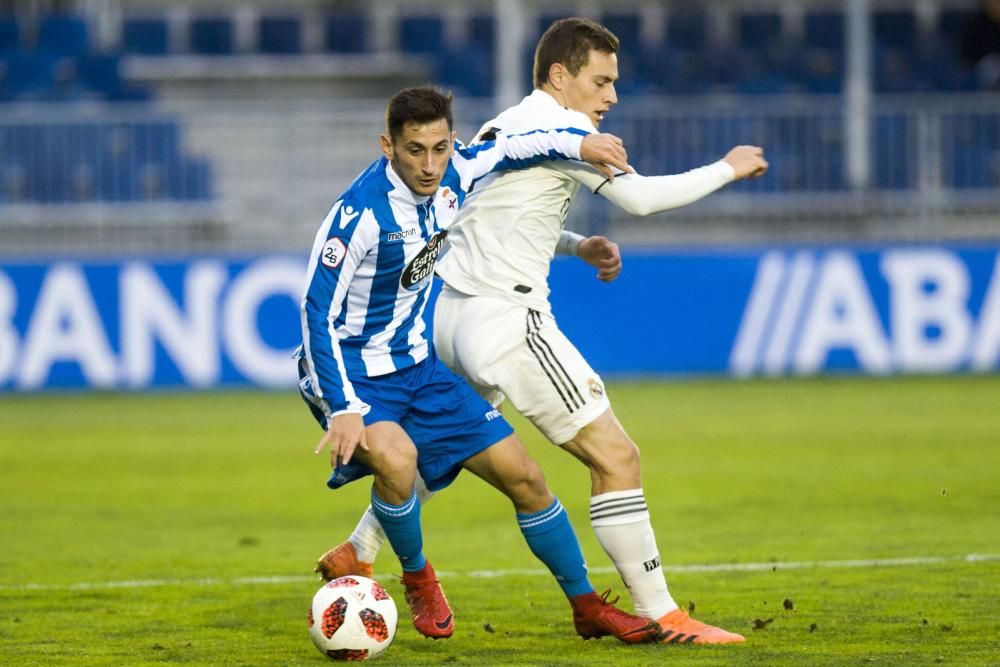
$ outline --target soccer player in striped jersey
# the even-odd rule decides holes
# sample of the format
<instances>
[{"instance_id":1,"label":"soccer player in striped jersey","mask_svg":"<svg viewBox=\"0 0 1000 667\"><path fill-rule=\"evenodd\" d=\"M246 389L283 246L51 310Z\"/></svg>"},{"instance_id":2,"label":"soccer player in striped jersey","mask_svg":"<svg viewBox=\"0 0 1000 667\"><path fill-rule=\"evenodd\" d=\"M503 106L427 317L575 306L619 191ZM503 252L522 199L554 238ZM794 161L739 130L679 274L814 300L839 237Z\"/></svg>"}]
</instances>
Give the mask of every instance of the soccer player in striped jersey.
<instances>
[{"instance_id":1,"label":"soccer player in striped jersey","mask_svg":"<svg viewBox=\"0 0 1000 667\"><path fill-rule=\"evenodd\" d=\"M547 159L586 159L611 172L605 163L627 168L626 153L618 138L567 128L531 129L468 148L457 142L452 128L451 99L432 88L405 89L389 101L382 157L363 172L333 206L315 237L308 269L308 284L301 308L303 343L298 354L300 392L325 432L315 452L328 448L334 472L327 485L336 488L370 472L374 475L370 504L402 566L405 594L416 629L432 639L452 636L455 619L432 568L423 553L419 506L414 489L417 470L429 489L442 489L465 467L507 495L516 508L518 524L532 552L548 566L569 600L577 633L585 637L614 636L627 643L657 640L660 628L649 620L625 613L597 594L589 582L581 549L564 509L548 489L541 471L498 411L437 360L423 320L435 262L445 235L472 186L486 175L504 169L523 169Z\"/></svg>"},{"instance_id":2,"label":"soccer player in striped jersey","mask_svg":"<svg viewBox=\"0 0 1000 667\"><path fill-rule=\"evenodd\" d=\"M582 184L636 216L688 205L736 179L757 177L768 168L760 147L739 145L718 162L678 175L648 177L627 173L612 181L578 164L550 162L525 171L490 175L473 191L448 237L449 247L437 270L446 284L436 305L434 337L441 359L497 407L505 398L553 442L588 466L591 473L590 523L631 593L637 614L659 621L665 642L732 643L744 641L742 636L699 622L680 609L668 590L642 487L638 449L613 414L601 379L557 326L548 301L547 271L554 253L576 254L597 267L600 280L613 280L622 269L617 246L603 237L584 238L562 230L571 199ZM543 35L536 49L533 93L486 124L476 139L538 127L575 127L592 133L616 101L618 39L606 28L586 19L570 18L555 22ZM374 515L367 511L348 541L323 555L316 570L327 577L348 570L364 570L374 558L383 538Z\"/></svg>"}]
</instances>

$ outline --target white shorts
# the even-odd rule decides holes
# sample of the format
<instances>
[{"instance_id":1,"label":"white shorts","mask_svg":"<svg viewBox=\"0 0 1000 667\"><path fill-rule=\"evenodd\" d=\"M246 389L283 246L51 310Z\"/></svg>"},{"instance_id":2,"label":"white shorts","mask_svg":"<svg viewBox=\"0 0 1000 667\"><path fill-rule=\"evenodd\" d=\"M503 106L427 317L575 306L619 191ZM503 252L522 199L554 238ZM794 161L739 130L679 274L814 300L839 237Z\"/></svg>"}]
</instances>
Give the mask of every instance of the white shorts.
<instances>
[{"instance_id":1,"label":"white shorts","mask_svg":"<svg viewBox=\"0 0 1000 667\"><path fill-rule=\"evenodd\" d=\"M437 353L444 363L470 383L477 392L497 407L507 398L518 412L528 419L552 442L560 445L572 440L582 428L595 420L610 407L601 378L559 329L553 316L489 296L469 296L445 287L437 300L434 321L434 341Z\"/></svg>"}]
</instances>

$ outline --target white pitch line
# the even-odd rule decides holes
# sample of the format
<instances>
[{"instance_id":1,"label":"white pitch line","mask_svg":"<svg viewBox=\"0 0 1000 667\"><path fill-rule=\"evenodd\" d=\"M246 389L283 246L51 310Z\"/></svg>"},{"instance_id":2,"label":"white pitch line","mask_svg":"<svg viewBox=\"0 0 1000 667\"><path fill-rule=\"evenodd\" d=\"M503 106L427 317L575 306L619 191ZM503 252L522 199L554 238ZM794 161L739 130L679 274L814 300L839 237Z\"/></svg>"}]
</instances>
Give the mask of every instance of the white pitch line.
<instances>
[{"instance_id":1,"label":"white pitch line","mask_svg":"<svg viewBox=\"0 0 1000 667\"><path fill-rule=\"evenodd\" d=\"M870 568L932 565L959 562L975 564L1000 561L1000 554L969 554L961 556L941 557L910 557L879 559L870 559L768 562L668 565L663 566L664 572L683 573L767 571L838 568ZM231 578L163 579L130 580L57 584L33 583L0 585L0 591L67 591L121 589L156 587L276 585L294 583L317 582L316 576L293 575L289 576L262 576ZM438 575L444 578L472 577L481 578L494 578L516 576L550 576L548 569L505 569L501 570L478 570L463 572L439 571ZM612 567L589 568L589 572L595 574L612 574L617 571ZM388 578L393 575L379 572L379 578Z\"/></svg>"}]
</instances>

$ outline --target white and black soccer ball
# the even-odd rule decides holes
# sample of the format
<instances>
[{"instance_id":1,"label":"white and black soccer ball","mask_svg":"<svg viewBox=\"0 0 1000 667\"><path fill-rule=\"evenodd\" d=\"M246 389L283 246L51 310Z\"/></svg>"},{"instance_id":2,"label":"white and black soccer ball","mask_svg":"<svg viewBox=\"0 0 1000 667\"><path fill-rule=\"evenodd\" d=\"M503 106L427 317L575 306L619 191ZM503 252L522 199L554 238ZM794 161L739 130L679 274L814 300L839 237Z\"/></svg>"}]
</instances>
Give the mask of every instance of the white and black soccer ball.
<instances>
[{"instance_id":1,"label":"white and black soccer ball","mask_svg":"<svg viewBox=\"0 0 1000 667\"><path fill-rule=\"evenodd\" d=\"M334 660L363 660L376 657L387 649L393 640L397 626L398 612L395 604L383 586L374 580L359 576L346 576L330 581L318 590L313 599L308 616L309 630L313 642L321 653Z\"/></svg>"}]
</instances>

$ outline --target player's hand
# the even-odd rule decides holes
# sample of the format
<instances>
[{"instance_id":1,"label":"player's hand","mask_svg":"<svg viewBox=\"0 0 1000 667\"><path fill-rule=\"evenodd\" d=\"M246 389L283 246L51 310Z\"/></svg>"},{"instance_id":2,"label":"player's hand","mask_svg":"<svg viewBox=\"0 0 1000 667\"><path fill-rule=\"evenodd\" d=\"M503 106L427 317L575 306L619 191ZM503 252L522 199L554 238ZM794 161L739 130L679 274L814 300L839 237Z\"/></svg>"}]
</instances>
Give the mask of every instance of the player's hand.
<instances>
[{"instance_id":1,"label":"player's hand","mask_svg":"<svg viewBox=\"0 0 1000 667\"><path fill-rule=\"evenodd\" d=\"M613 180L616 172L634 173L634 169L627 163L627 152L621 139L614 135L603 133L593 133L587 135L583 140L580 151L582 159L592 165L610 180Z\"/></svg>"},{"instance_id":2,"label":"player's hand","mask_svg":"<svg viewBox=\"0 0 1000 667\"><path fill-rule=\"evenodd\" d=\"M622 263L619 246L605 237L601 236L590 236L581 241L577 249L577 255L587 263L598 269L597 278L604 282L611 282L620 275L622 268Z\"/></svg>"},{"instance_id":3,"label":"player's hand","mask_svg":"<svg viewBox=\"0 0 1000 667\"><path fill-rule=\"evenodd\" d=\"M369 449L367 444L364 423L360 414L354 413L341 413L330 420L328 429L314 450L314 454L318 454L329 444L331 467L335 468L339 465L349 463L351 458L358 447L366 451Z\"/></svg>"},{"instance_id":4,"label":"player's hand","mask_svg":"<svg viewBox=\"0 0 1000 667\"><path fill-rule=\"evenodd\" d=\"M761 147L746 145L733 147L723 159L733 167L735 174L735 180L752 179L760 176L768 170L768 163L764 158L764 152Z\"/></svg>"}]
</instances>

